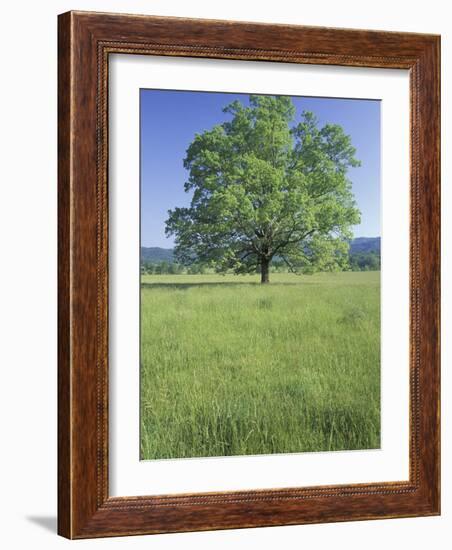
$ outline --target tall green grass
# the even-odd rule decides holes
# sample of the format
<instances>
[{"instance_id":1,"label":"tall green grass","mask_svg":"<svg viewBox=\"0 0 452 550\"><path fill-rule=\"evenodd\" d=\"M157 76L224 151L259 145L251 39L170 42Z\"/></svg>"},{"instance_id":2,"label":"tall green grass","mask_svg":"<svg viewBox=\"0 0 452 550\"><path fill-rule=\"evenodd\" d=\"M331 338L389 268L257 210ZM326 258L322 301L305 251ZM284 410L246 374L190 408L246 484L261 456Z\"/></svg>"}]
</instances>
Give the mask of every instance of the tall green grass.
<instances>
[{"instance_id":1,"label":"tall green grass","mask_svg":"<svg viewBox=\"0 0 452 550\"><path fill-rule=\"evenodd\" d=\"M141 459L221 456L378 448L380 444L380 290L379 273L363 272L305 276L273 273L271 285L259 285L255 276L185 275L143 276L141 294Z\"/></svg>"}]
</instances>

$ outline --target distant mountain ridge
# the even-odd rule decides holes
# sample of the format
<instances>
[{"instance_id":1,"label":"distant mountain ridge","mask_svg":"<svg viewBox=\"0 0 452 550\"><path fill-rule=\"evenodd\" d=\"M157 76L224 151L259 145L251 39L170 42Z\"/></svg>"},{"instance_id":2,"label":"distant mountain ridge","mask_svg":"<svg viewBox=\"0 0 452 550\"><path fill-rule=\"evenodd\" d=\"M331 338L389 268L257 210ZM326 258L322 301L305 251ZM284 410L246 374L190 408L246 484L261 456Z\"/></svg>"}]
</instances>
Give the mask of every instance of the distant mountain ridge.
<instances>
[{"instance_id":1,"label":"distant mountain ridge","mask_svg":"<svg viewBox=\"0 0 452 550\"><path fill-rule=\"evenodd\" d=\"M174 261L174 254L173 249L169 249L158 247L141 247L141 261L144 262L155 263L164 261L169 262Z\"/></svg>"},{"instance_id":2,"label":"distant mountain ridge","mask_svg":"<svg viewBox=\"0 0 452 550\"><path fill-rule=\"evenodd\" d=\"M374 237L370 238L366 237L359 237L352 240L350 244L350 251L352 254L361 253L377 252L379 255L381 250L381 237Z\"/></svg>"},{"instance_id":3,"label":"distant mountain ridge","mask_svg":"<svg viewBox=\"0 0 452 550\"><path fill-rule=\"evenodd\" d=\"M170 263L174 261L174 250L160 247L141 247L141 261L151 263L167 262ZM373 252L380 254L381 246L381 237L375 237L370 238L366 237L359 237L352 240L350 246L350 251L352 254Z\"/></svg>"}]
</instances>

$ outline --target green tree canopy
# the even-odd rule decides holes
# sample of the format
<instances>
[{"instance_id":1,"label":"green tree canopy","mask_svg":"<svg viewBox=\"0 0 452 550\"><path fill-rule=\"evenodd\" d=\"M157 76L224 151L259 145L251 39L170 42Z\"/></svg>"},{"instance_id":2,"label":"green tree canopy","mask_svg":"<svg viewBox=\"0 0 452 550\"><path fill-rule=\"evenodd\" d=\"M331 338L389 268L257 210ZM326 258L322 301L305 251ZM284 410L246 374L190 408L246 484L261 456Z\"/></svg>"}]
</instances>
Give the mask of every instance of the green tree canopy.
<instances>
[{"instance_id":1,"label":"green tree canopy","mask_svg":"<svg viewBox=\"0 0 452 550\"><path fill-rule=\"evenodd\" d=\"M190 206L171 210L166 225L166 234L175 236L175 256L183 264L200 263L212 266L219 272L233 270L236 274L260 271L262 283L269 282L269 267L273 257L284 261L292 271L334 270L343 267L348 261L349 240L352 236L350 227L361 220L347 176L348 167L360 165L350 138L339 125L327 124L321 127L313 113L304 111L298 124L294 124L295 108L290 97L251 95L248 107L236 100L223 109L232 119L196 135L187 150L184 166L190 173L184 189L193 193Z\"/></svg>"}]
</instances>

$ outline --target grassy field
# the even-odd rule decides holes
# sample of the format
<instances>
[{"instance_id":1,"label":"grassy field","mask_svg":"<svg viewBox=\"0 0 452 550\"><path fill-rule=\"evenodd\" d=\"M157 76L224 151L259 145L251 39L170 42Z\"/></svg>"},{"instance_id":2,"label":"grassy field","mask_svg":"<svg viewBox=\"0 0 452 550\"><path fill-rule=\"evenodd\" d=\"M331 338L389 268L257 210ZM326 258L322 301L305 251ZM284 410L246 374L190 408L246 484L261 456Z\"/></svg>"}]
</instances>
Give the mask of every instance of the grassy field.
<instances>
[{"instance_id":1,"label":"grassy field","mask_svg":"<svg viewBox=\"0 0 452 550\"><path fill-rule=\"evenodd\" d=\"M273 273L270 285L259 285L257 276L186 275L151 275L142 277L141 308L141 459L221 456L379 448L380 442L380 274L376 272L348 272L307 276Z\"/></svg>"}]
</instances>

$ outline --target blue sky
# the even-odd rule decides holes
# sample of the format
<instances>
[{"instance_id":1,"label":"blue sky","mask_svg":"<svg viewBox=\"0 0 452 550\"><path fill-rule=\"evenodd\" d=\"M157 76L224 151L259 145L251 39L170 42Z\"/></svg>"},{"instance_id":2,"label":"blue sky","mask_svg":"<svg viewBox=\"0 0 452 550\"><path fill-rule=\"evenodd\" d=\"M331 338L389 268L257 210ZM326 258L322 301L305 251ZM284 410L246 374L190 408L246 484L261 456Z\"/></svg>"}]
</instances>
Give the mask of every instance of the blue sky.
<instances>
[{"instance_id":1,"label":"blue sky","mask_svg":"<svg viewBox=\"0 0 452 550\"><path fill-rule=\"evenodd\" d=\"M183 191L188 172L182 166L186 150L196 133L200 133L230 118L221 108L237 99L247 105L248 94L154 90L142 89L140 93L141 199L141 246L173 247L173 238L166 238L164 231L168 210L178 206L189 206L191 196ZM362 163L361 167L350 169L348 176L352 183L354 195L361 213L361 224L354 227L354 237L374 237L380 235L380 102L373 100L300 97L292 97L296 110L294 123L298 122L302 111L306 110L314 112L322 126L326 123L339 123L351 137L353 145L357 150L356 156Z\"/></svg>"}]
</instances>

